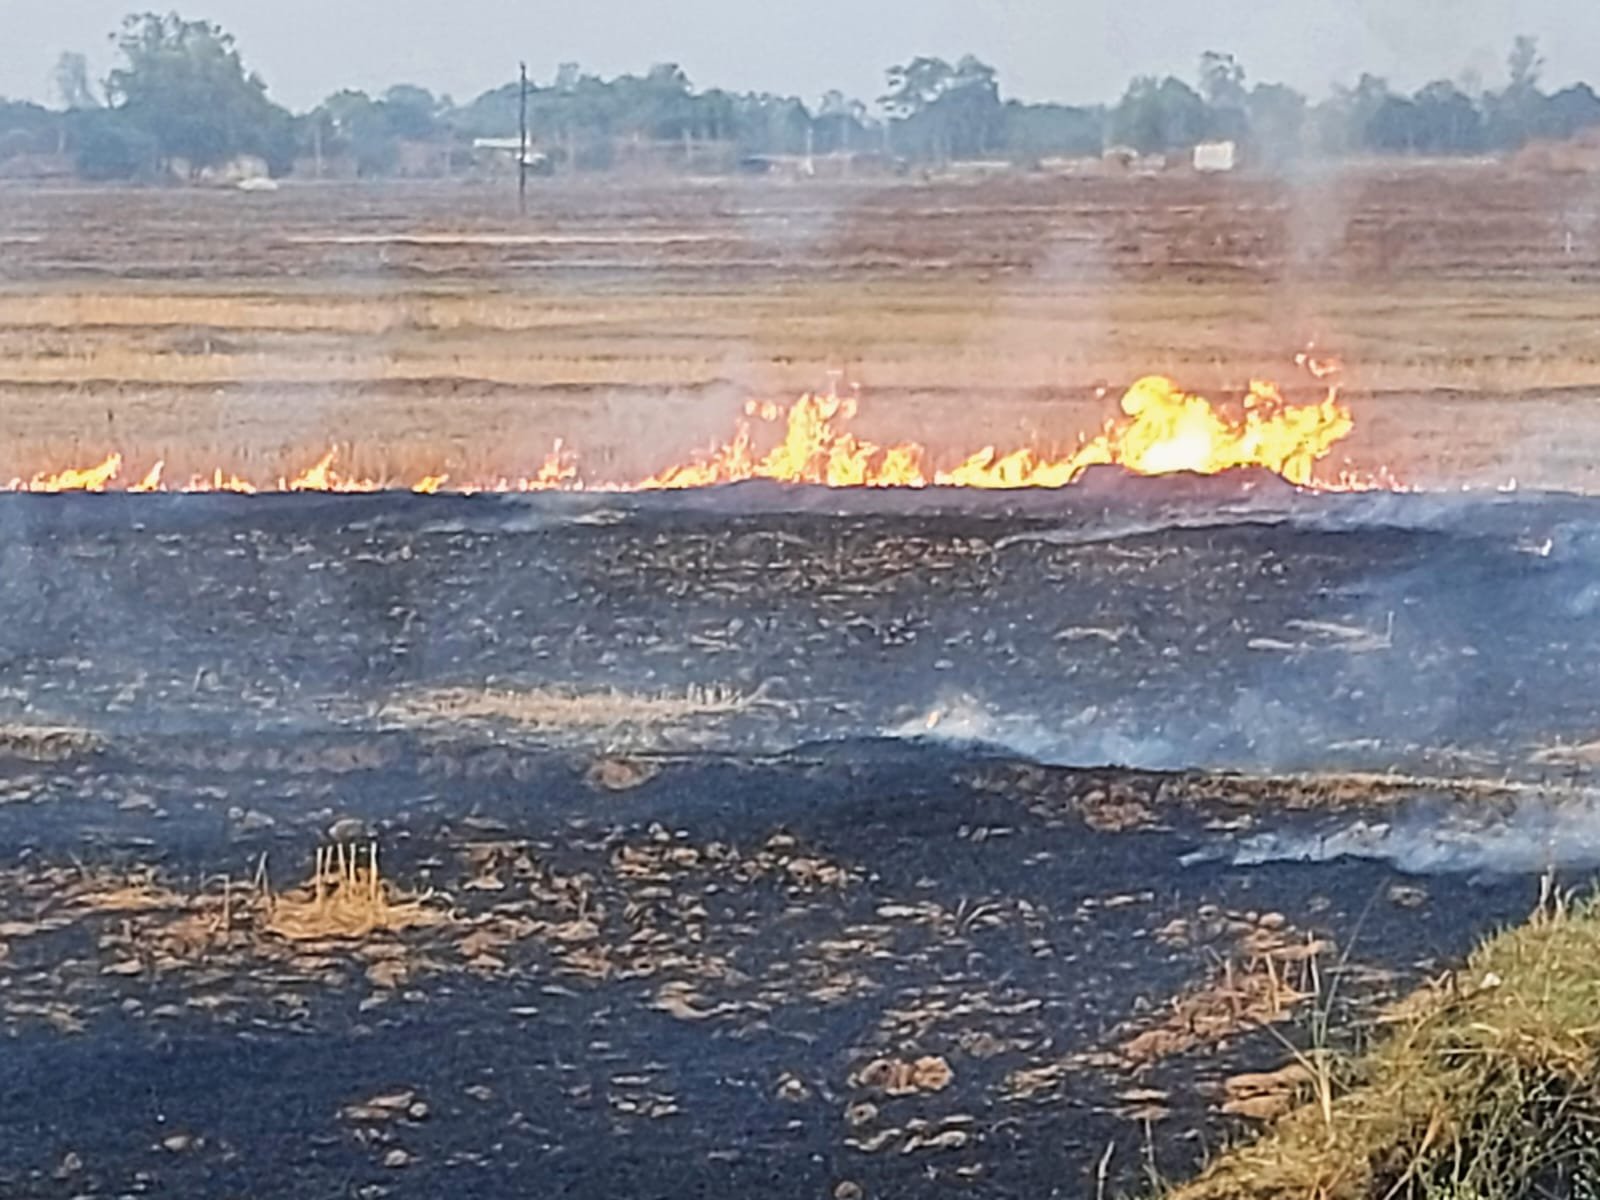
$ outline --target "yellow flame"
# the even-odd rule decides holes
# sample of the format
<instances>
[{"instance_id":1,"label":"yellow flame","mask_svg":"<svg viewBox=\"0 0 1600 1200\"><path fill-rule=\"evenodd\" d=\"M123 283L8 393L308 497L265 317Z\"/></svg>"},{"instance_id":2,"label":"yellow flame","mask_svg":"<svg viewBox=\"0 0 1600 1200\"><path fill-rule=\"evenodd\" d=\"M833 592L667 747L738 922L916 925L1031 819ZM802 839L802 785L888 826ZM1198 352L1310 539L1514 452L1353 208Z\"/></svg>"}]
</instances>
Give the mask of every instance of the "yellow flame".
<instances>
[{"instance_id":1,"label":"yellow flame","mask_svg":"<svg viewBox=\"0 0 1600 1200\"><path fill-rule=\"evenodd\" d=\"M615 490L680 489L760 479L838 487L923 487L931 485L995 489L1064 486L1095 464L1115 464L1140 474L1157 475L1183 471L1212 474L1240 467L1265 467L1297 485L1345 489L1400 486L1389 474L1318 473L1318 467L1355 426L1351 414L1332 385L1320 403L1291 404L1272 383L1255 381L1238 405L1227 411L1157 375L1137 380L1121 399L1121 414L1070 452L1051 456L1031 447L1005 452L989 445L946 470L933 470L926 447L914 442L880 445L857 436L847 428L858 412L855 396L805 395L786 409L769 402L748 402L730 440L636 482L596 482L583 479L577 456L559 439L538 469L527 476L455 483L443 472L429 474L409 486L418 494L572 490L587 487ZM378 492L393 483L344 475L338 467L338 449L331 449L307 469L276 481L276 491ZM12 491L105 491L119 476L124 458L114 452L95 466L11 481ZM256 485L219 467L208 476L196 476L177 491L255 493ZM163 462L156 462L128 492L169 491ZM755 423L782 422L779 438L769 451L759 451ZM1319 378L1336 370L1330 359L1304 362Z\"/></svg>"},{"instance_id":2,"label":"yellow flame","mask_svg":"<svg viewBox=\"0 0 1600 1200\"><path fill-rule=\"evenodd\" d=\"M337 454L336 449L331 449L310 468L286 482L280 479L279 491L333 491L334 478L331 470Z\"/></svg>"},{"instance_id":3,"label":"yellow flame","mask_svg":"<svg viewBox=\"0 0 1600 1200\"><path fill-rule=\"evenodd\" d=\"M691 463L672 467L644 481L645 488L676 488L759 479L838 486L946 486L988 488L1058 487L1069 483L1091 465L1116 464L1141 474L1156 475L1187 471L1210 474L1245 466L1265 467L1302 486L1313 484L1315 465L1354 428L1352 416L1332 390L1320 404L1291 406L1271 383L1253 382L1239 418L1227 415L1201 397L1183 392L1169 379L1153 376L1138 380L1121 399L1123 419L1110 422L1103 433L1066 455L1048 458L1027 447L1004 455L992 446L978 451L950 470L928 472L924 447L913 443L884 447L859 439L842 428L857 412L854 398L803 396L788 412L785 433L777 448L758 458L749 421L741 422L733 439Z\"/></svg>"},{"instance_id":4,"label":"yellow flame","mask_svg":"<svg viewBox=\"0 0 1600 1200\"><path fill-rule=\"evenodd\" d=\"M242 494L256 494L258 489L246 481L230 473L226 475L221 468L216 468L210 476L195 476L181 490L186 493L223 492Z\"/></svg>"},{"instance_id":5,"label":"yellow flame","mask_svg":"<svg viewBox=\"0 0 1600 1200\"><path fill-rule=\"evenodd\" d=\"M119 475L123 462L121 453L112 453L96 465L86 468L70 468L57 473L40 473L26 480L12 480L9 490L49 493L80 491L87 492L102 492Z\"/></svg>"},{"instance_id":6,"label":"yellow flame","mask_svg":"<svg viewBox=\"0 0 1600 1200\"><path fill-rule=\"evenodd\" d=\"M149 493L162 490L162 478L165 466L164 461L157 461L154 465L139 482L131 486L128 490L135 493Z\"/></svg>"}]
</instances>

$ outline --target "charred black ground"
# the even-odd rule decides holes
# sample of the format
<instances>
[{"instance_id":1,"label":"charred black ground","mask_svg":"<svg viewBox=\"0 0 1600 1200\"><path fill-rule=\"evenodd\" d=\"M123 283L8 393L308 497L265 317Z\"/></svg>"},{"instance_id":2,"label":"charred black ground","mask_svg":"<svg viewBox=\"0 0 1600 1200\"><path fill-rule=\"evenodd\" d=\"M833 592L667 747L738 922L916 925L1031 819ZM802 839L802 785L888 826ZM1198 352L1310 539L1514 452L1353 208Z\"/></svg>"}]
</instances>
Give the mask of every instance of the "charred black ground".
<instances>
[{"instance_id":1,"label":"charred black ground","mask_svg":"<svg viewBox=\"0 0 1600 1200\"><path fill-rule=\"evenodd\" d=\"M1533 858L1428 858L1478 872L1403 875L1395 830L1468 844L1532 818L1582 823L1599 577L1593 566L1600 510L1575 497L1303 497L1246 484L1135 489L1108 478L1100 488L1034 497L846 496L743 489L689 498L11 497L0 500L0 646L7 725L0 765L0 1006L5 1024L0 1187L7 1195L795 1195L895 1195L920 1186L978 1196L1081 1195L1135 1185L1149 1167L1180 1173L1230 1131L1218 1108L1229 1075L1280 1065L1311 1001L1295 997L1311 955L1355 1010L1448 963L1534 903ZM442 914L437 925L343 943L291 944L259 928L248 889L262 873L281 891L306 878L318 845L379 843L387 880ZM649 726L400 720L407 699L444 690L653 696L716 688L741 702ZM1435 782L1288 779L1282 772L1393 769ZM911 739L913 729L987 744Z\"/></svg>"},{"instance_id":2,"label":"charred black ground","mask_svg":"<svg viewBox=\"0 0 1600 1200\"><path fill-rule=\"evenodd\" d=\"M1058 761L1087 764L1540 773L1552 742L1592 739L1590 685L1600 664L1593 614L1600 602L1600 513L1578 498L1283 497L1235 482L1139 487L1107 478L1101 487L1021 497L837 494L734 487L702 496L481 498L339 497L11 497L0 499L0 652L11 706L118 728L231 730L339 725L400 689L429 686L677 688L721 684L761 694L732 747L772 749L820 738L871 735L963 705L986 713L985 735Z\"/></svg>"}]
</instances>

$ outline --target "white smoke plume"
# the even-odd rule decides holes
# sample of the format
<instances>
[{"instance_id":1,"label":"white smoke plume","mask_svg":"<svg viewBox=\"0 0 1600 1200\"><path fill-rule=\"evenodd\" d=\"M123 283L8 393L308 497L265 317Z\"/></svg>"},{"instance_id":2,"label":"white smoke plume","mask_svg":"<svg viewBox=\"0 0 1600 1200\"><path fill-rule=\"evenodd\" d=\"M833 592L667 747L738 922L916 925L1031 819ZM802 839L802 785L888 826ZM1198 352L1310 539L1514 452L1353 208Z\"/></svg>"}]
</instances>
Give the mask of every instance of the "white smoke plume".
<instances>
[{"instance_id":1,"label":"white smoke plume","mask_svg":"<svg viewBox=\"0 0 1600 1200\"><path fill-rule=\"evenodd\" d=\"M1278 862L1315 863L1354 858L1386 862L1407 873L1423 875L1455 873L1534 874L1549 870L1586 870L1600 866L1600 795L1587 791L1529 793L1513 801L1492 806L1435 796L1410 802L1386 817L1369 815L1350 819L1315 831L1287 830L1260 832L1223 845L1204 848L1189 856L1186 862L1223 861L1244 867Z\"/></svg>"}]
</instances>

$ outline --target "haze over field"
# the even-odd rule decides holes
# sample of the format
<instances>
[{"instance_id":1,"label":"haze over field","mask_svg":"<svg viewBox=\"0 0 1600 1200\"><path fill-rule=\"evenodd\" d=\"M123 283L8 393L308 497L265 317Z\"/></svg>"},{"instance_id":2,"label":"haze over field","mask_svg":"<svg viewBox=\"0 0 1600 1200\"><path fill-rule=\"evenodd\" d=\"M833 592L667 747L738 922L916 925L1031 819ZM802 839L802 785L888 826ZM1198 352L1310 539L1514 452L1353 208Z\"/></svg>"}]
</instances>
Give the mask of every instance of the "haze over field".
<instances>
[{"instance_id":1,"label":"haze over field","mask_svg":"<svg viewBox=\"0 0 1600 1200\"><path fill-rule=\"evenodd\" d=\"M914 54L977 54L998 67L1010 93L1025 99L1113 101L1132 74L1188 74L1200 53L1210 48L1235 52L1257 78L1283 80L1316 94L1369 70L1406 89L1467 70L1492 83L1503 73L1505 47L1517 33L1540 37L1547 61L1546 82L1559 87L1582 76L1600 54L1600 9L1585 0L1411 0L1334 5L1304 0L1245 7L1223 0L1142 0L1123 6L1067 6L1053 0L879 0L869 5L829 0L793 7L752 6L740 0L703 0L664 6L633 0L607 0L580 6L521 5L502 0L458 0L448 6L419 0L275 0L213 0L190 10L234 31L281 104L304 108L341 86L378 90L405 78L464 100L505 80L520 53L541 79L573 60L605 75L643 68L655 61L677 61L698 81L735 90L773 90L812 98L833 87L864 98L881 94L884 67ZM51 70L61 50L83 50L101 73L113 60L108 37L130 8L128 0L14 0L6 5L7 37L0 40L0 96L52 100Z\"/></svg>"}]
</instances>

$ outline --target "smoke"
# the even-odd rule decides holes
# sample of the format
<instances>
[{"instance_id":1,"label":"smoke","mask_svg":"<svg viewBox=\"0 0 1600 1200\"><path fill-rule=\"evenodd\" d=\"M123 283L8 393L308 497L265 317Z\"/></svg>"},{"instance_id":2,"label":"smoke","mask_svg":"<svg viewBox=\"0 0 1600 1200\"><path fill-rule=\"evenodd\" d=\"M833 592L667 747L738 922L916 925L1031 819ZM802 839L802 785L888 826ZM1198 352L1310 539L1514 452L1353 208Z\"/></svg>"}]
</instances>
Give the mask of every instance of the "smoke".
<instances>
[{"instance_id":1,"label":"smoke","mask_svg":"<svg viewBox=\"0 0 1600 1200\"><path fill-rule=\"evenodd\" d=\"M1151 770L1178 769L1186 764L1186 748L1156 736L1130 736L1098 722L1100 711L1092 704L1048 727L1033 715L1002 712L969 694L957 693L942 697L924 713L884 730L885 736L991 750L1044 763L1069 766L1134 765Z\"/></svg>"},{"instance_id":2,"label":"smoke","mask_svg":"<svg viewBox=\"0 0 1600 1200\"><path fill-rule=\"evenodd\" d=\"M1323 863L1347 857L1384 862L1410 874L1531 874L1549 870L1585 870L1600 866L1600 797L1588 791L1564 794L1532 792L1493 807L1439 796L1420 797L1384 817L1370 815L1334 822L1314 831L1280 830L1261 832L1201 849L1184 858L1185 865L1220 861L1243 867L1275 863Z\"/></svg>"},{"instance_id":3,"label":"smoke","mask_svg":"<svg viewBox=\"0 0 1600 1200\"><path fill-rule=\"evenodd\" d=\"M1385 862L1409 874L1533 874L1548 870L1585 870L1600 867L1600 796L1588 789L1556 791L1509 786L1494 803L1436 793L1420 794L1390 811L1332 818L1315 826L1263 830L1206 844L1182 859L1185 866L1219 862L1242 867L1281 863L1324 863L1347 858ZM890 736L1006 753L1054 765L1082 766L1120 764L1152 770L1174 770L1193 765L1189 748L1158 736L1135 737L1095 726L1096 710L1090 707L1049 728L1033 717L999 712L968 694L944 698L927 713L886 730Z\"/></svg>"},{"instance_id":4,"label":"smoke","mask_svg":"<svg viewBox=\"0 0 1600 1200\"><path fill-rule=\"evenodd\" d=\"M1120 627L1040 607L1033 615L1039 637L1028 657L1061 664L1060 682L1051 683L1049 669L992 674L981 662L952 663L940 678L950 689L912 719L885 721L890 735L979 743L1058 766L1287 772L1311 770L1391 771L1534 777L1547 769L1538 752L1554 739L1592 739L1592 718L1580 702L1590 641L1586 625L1600 608L1600 533L1574 509L1583 501L1522 496L1485 499L1373 496L1253 511L1230 522L1240 548L1218 562L1235 562L1252 547L1298 564L1326 563L1297 584L1229 610L1225 626L1199 607L1194 615L1208 633L1160 632L1132 608ZM1135 528L1116 516L1004 538L996 550L1017 555L1050 553L1045 547L1089 545ZM1166 517L1191 546L1209 523L1203 511ZM1100 637L1127 669L1107 670L1095 652ZM1144 529L1157 547L1169 545L1154 517Z\"/></svg>"},{"instance_id":5,"label":"smoke","mask_svg":"<svg viewBox=\"0 0 1600 1200\"><path fill-rule=\"evenodd\" d=\"M947 695L918 715L883 729L885 736L985 749L1054 766L1087 768L1110 767L1155 771L1196 769L1293 770L1326 763L1309 755L1307 748L1322 741L1319 720L1328 714L1299 710L1276 696L1249 690L1241 692L1228 709L1195 715L1179 702L1137 710L1088 703L1066 716L1048 721L1037 714L1009 710L970 692ZM1348 753L1331 757L1356 760L1347 765L1369 767L1373 764Z\"/></svg>"},{"instance_id":6,"label":"smoke","mask_svg":"<svg viewBox=\"0 0 1600 1200\"><path fill-rule=\"evenodd\" d=\"M1183 858L1184 865L1221 862L1241 867L1278 863L1322 863L1351 858L1385 862L1408 874L1521 874L1600 867L1600 796L1587 789L1557 791L1509 786L1495 803L1434 793L1421 794L1390 811L1332 818L1311 829L1302 827L1264 830L1207 844ZM1056 765L1088 766L1114 763L1161 771L1193 766L1188 748L1157 736L1135 737L1095 726L1096 710L1090 707L1049 728L1032 717L1001 713L968 694L941 699L928 713L887 730L890 736L1009 753Z\"/></svg>"}]
</instances>

